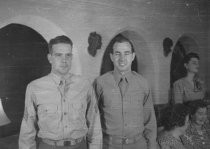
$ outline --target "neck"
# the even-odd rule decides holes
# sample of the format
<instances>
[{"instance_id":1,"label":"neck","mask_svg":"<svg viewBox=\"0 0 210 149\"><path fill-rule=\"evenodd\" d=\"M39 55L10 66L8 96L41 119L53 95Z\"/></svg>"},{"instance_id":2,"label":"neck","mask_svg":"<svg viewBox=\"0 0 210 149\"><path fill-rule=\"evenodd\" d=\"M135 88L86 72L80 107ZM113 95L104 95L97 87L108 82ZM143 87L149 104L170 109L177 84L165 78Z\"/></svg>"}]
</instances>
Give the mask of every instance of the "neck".
<instances>
[{"instance_id":1,"label":"neck","mask_svg":"<svg viewBox=\"0 0 210 149\"><path fill-rule=\"evenodd\" d=\"M119 74L124 75L127 73L131 72L131 70L124 71L120 71L116 69L114 71L118 72Z\"/></svg>"},{"instance_id":2,"label":"neck","mask_svg":"<svg viewBox=\"0 0 210 149\"><path fill-rule=\"evenodd\" d=\"M169 132L173 137L174 137L179 140L180 140L180 136L183 134L177 129L174 129Z\"/></svg>"},{"instance_id":3,"label":"neck","mask_svg":"<svg viewBox=\"0 0 210 149\"><path fill-rule=\"evenodd\" d=\"M65 78L69 75L67 74L63 75L52 71L53 74L60 78Z\"/></svg>"},{"instance_id":4,"label":"neck","mask_svg":"<svg viewBox=\"0 0 210 149\"><path fill-rule=\"evenodd\" d=\"M186 78L190 81L193 81L195 74L193 73L187 73L187 74Z\"/></svg>"}]
</instances>

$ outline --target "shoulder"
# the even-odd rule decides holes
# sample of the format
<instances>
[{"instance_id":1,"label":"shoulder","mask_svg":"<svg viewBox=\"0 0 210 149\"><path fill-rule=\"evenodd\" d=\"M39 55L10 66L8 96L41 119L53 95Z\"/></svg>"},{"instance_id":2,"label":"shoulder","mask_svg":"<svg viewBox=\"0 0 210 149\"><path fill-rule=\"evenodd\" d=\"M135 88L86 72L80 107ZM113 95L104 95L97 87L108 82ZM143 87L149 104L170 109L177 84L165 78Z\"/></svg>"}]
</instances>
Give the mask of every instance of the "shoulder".
<instances>
[{"instance_id":1,"label":"shoulder","mask_svg":"<svg viewBox=\"0 0 210 149\"><path fill-rule=\"evenodd\" d=\"M100 76L95 79L95 82L99 83L103 83L102 82L110 80L112 77L113 79L113 71L109 71L111 72L108 72Z\"/></svg>"},{"instance_id":2,"label":"shoulder","mask_svg":"<svg viewBox=\"0 0 210 149\"><path fill-rule=\"evenodd\" d=\"M74 83L74 84L78 84L82 86L90 86L91 84L91 80L84 76L80 75L72 74L70 78L70 81Z\"/></svg>"},{"instance_id":3,"label":"shoulder","mask_svg":"<svg viewBox=\"0 0 210 149\"><path fill-rule=\"evenodd\" d=\"M138 87L139 86L142 88L149 89L149 85L147 79L146 79L140 74L134 71L131 72L131 77L130 77L133 84L134 84L138 83Z\"/></svg>"},{"instance_id":4,"label":"shoulder","mask_svg":"<svg viewBox=\"0 0 210 149\"><path fill-rule=\"evenodd\" d=\"M183 78L179 79L173 83L175 84L173 85L184 84L182 83L186 80Z\"/></svg>"},{"instance_id":5,"label":"shoulder","mask_svg":"<svg viewBox=\"0 0 210 149\"><path fill-rule=\"evenodd\" d=\"M47 76L44 76L40 78L34 80L29 83L28 86L38 86L44 84L48 84L52 82L52 80L49 75L45 75Z\"/></svg>"}]
</instances>

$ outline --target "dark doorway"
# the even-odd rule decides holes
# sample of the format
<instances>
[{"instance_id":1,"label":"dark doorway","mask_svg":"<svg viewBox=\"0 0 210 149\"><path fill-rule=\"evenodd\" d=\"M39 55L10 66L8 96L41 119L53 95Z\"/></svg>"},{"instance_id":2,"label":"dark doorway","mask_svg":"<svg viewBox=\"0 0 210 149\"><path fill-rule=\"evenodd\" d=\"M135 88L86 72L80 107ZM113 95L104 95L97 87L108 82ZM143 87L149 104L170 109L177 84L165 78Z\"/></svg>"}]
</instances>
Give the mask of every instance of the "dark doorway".
<instances>
[{"instance_id":1,"label":"dark doorway","mask_svg":"<svg viewBox=\"0 0 210 149\"><path fill-rule=\"evenodd\" d=\"M11 135L19 132L20 125L22 118L24 109L25 93L26 87L29 82L40 77L45 75L50 72L50 66L48 62L46 57L48 52L47 43L45 39L37 32L31 28L20 24L10 24L0 29L0 96L2 99L5 112L9 118L12 122L10 124L0 127L0 137Z\"/></svg>"}]
</instances>

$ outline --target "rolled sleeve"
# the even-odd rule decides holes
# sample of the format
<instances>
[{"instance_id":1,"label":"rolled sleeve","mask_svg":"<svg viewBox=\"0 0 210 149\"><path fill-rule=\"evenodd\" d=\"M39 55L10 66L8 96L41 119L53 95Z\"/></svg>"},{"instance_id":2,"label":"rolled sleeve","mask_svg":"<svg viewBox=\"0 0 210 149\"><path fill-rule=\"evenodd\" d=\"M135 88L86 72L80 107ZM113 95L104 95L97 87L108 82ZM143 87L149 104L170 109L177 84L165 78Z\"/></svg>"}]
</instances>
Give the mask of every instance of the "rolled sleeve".
<instances>
[{"instance_id":1,"label":"rolled sleeve","mask_svg":"<svg viewBox=\"0 0 210 149\"><path fill-rule=\"evenodd\" d=\"M24 115L21 126L20 130L19 139L19 149L36 149L36 142L35 140L37 131L36 130L36 112L34 104L34 97L32 93L31 88L29 85L26 90L25 106Z\"/></svg>"}]
</instances>

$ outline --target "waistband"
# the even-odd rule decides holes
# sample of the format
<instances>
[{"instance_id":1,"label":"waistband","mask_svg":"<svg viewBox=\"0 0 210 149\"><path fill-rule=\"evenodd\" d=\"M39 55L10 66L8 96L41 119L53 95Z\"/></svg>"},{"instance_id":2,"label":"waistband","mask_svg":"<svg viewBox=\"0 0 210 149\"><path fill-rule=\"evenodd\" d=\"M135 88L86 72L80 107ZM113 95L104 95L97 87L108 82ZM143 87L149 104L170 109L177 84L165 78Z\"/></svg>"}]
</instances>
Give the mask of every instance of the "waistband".
<instances>
[{"instance_id":1,"label":"waistband","mask_svg":"<svg viewBox=\"0 0 210 149\"><path fill-rule=\"evenodd\" d=\"M104 141L109 144L133 144L137 142L143 137L141 133L138 134L132 137L127 137L117 136L105 134L103 134Z\"/></svg>"},{"instance_id":2,"label":"waistband","mask_svg":"<svg viewBox=\"0 0 210 149\"><path fill-rule=\"evenodd\" d=\"M85 141L85 137L81 137L81 138L66 140L52 140L44 138L40 139L43 140L41 141L49 145L58 146L72 146L82 142L84 139Z\"/></svg>"}]
</instances>

